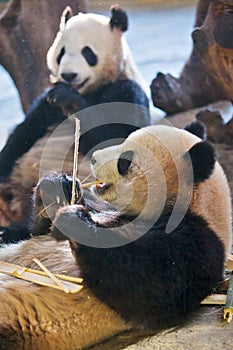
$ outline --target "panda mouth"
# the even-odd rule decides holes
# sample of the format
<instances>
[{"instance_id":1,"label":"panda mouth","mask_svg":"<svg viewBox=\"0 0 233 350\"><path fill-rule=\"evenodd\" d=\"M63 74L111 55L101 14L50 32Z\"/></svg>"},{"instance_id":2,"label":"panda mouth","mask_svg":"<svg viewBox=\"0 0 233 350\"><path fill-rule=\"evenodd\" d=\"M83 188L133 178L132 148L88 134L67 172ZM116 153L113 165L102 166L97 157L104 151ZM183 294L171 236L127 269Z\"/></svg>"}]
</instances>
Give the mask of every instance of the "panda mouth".
<instances>
[{"instance_id":1,"label":"panda mouth","mask_svg":"<svg viewBox=\"0 0 233 350\"><path fill-rule=\"evenodd\" d=\"M79 84L75 83L77 84L71 84L78 89L78 90L84 87L89 80L89 78L87 78L81 83Z\"/></svg>"},{"instance_id":2,"label":"panda mouth","mask_svg":"<svg viewBox=\"0 0 233 350\"><path fill-rule=\"evenodd\" d=\"M99 196L100 194L100 196L104 195L107 190L112 187L112 184L110 183L103 183L105 182L98 184L96 186L96 190Z\"/></svg>"}]
</instances>

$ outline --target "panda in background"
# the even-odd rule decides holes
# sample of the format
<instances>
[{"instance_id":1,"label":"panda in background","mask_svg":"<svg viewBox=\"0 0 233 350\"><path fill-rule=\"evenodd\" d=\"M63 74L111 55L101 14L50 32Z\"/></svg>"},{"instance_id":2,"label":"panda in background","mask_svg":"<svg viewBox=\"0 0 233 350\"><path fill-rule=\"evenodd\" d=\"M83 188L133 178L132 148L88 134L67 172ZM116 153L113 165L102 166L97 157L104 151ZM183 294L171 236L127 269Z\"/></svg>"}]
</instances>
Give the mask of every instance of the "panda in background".
<instances>
[{"instance_id":1,"label":"panda in background","mask_svg":"<svg viewBox=\"0 0 233 350\"><path fill-rule=\"evenodd\" d=\"M0 250L0 260L30 266L34 257L43 258L43 264L55 273L65 269L69 274L84 277L84 289L77 295L67 295L59 291L34 285L1 275L0 312L0 339L4 349L17 349L29 348L33 343L33 349L82 349L130 328L151 328L155 330L176 324L190 312L197 309L201 300L211 293L223 276L224 264L228 256L231 243L231 205L229 189L223 170L216 160L212 146L186 131L162 125L140 129L131 134L122 144L95 152L92 159L93 174L104 182L101 187L93 188L95 195L80 192L78 181L76 205L61 207L62 200L48 212L42 205L45 194L58 201L62 187L69 203L71 179L65 174L49 174L40 180L34 195L35 210L34 233L39 234L50 232L58 241L47 235L39 236L13 246L9 245ZM178 201L180 217L173 227L167 228ZM64 234L77 240L70 240L70 245L76 260L76 267ZM89 246L82 243L88 237ZM186 197L190 197L187 206Z\"/></svg>"},{"instance_id":2,"label":"panda in background","mask_svg":"<svg viewBox=\"0 0 233 350\"><path fill-rule=\"evenodd\" d=\"M82 109L80 116L81 128L81 133L79 149L81 156L85 156L91 149L101 147L101 143L118 139L122 141L133 131L141 127L150 125L150 116L148 106L148 99L143 89L145 86L134 62L129 48L123 34L128 29L128 20L127 15L117 4L111 8L111 18L95 14L79 14L74 17L70 7L65 8L61 18L60 30L48 52L47 59L47 64L51 74L51 81L54 85L42 94L33 104L27 114L26 120L16 127L0 154L0 206L0 216L1 238L2 242L10 242L29 237L28 222L30 215L30 197L39 177L39 167L41 156L50 136L60 123L67 121L64 131L60 133L60 137L54 143L48 159L50 170L56 169L57 160L64 160L64 149L74 135L73 127L66 117ZM126 108L125 112L117 104L111 108L109 115L101 113L101 109L91 109L87 107L116 102L131 104L132 114ZM64 165L63 170L72 171L72 152L70 152Z\"/></svg>"}]
</instances>

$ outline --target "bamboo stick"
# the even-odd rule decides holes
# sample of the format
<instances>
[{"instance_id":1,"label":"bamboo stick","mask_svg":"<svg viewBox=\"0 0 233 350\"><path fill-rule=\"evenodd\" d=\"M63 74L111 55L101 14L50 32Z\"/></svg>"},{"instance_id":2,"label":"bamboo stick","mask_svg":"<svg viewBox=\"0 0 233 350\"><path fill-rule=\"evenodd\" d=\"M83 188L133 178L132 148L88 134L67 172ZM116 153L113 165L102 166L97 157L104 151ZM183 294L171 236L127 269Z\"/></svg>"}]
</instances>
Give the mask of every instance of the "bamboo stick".
<instances>
[{"instance_id":1,"label":"bamboo stick","mask_svg":"<svg viewBox=\"0 0 233 350\"><path fill-rule=\"evenodd\" d=\"M93 185L103 184L102 183L104 182L101 180L96 180L98 181L93 181L85 184L81 184L80 186L82 189L87 188Z\"/></svg>"},{"instance_id":2,"label":"bamboo stick","mask_svg":"<svg viewBox=\"0 0 233 350\"><path fill-rule=\"evenodd\" d=\"M68 287L67 289L62 282L53 275L37 258L34 258L33 260L47 275L53 282L67 293L69 293Z\"/></svg>"},{"instance_id":3,"label":"bamboo stick","mask_svg":"<svg viewBox=\"0 0 233 350\"><path fill-rule=\"evenodd\" d=\"M79 119L75 117L75 144L74 155L73 172L72 189L71 203L69 204L74 205L75 203L75 198L76 190L75 192L76 186L76 179L78 163L78 153L79 143L80 127L80 123Z\"/></svg>"},{"instance_id":4,"label":"bamboo stick","mask_svg":"<svg viewBox=\"0 0 233 350\"><path fill-rule=\"evenodd\" d=\"M225 305L226 299L226 295L222 294L214 294L207 296L201 303L201 305Z\"/></svg>"},{"instance_id":5,"label":"bamboo stick","mask_svg":"<svg viewBox=\"0 0 233 350\"><path fill-rule=\"evenodd\" d=\"M30 282L35 283L40 285L54 288L59 290L66 291L66 293L76 293L82 290L83 286L76 283L83 280L73 277L65 276L56 274L55 276L60 279L64 280L61 287L54 282L45 272L26 268L22 266L0 261L0 273L6 274Z\"/></svg>"},{"instance_id":6,"label":"bamboo stick","mask_svg":"<svg viewBox=\"0 0 233 350\"><path fill-rule=\"evenodd\" d=\"M230 270L233 270L233 255L229 254L228 259L226 263L226 268Z\"/></svg>"}]
</instances>

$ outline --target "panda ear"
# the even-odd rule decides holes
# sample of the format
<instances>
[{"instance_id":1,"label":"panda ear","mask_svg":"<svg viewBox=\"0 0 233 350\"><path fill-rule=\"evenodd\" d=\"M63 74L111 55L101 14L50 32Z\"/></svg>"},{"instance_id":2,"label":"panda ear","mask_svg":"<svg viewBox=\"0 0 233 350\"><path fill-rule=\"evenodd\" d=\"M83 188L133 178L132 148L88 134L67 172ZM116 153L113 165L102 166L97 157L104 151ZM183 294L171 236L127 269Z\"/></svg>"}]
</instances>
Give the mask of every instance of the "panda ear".
<instances>
[{"instance_id":1,"label":"panda ear","mask_svg":"<svg viewBox=\"0 0 233 350\"><path fill-rule=\"evenodd\" d=\"M184 159L188 159L189 156L190 158L192 163L193 171L193 177L194 183L202 182L210 177L214 169L215 164L216 160L216 154L214 149L208 142L204 141L203 142L199 142L194 145L188 152L184 154Z\"/></svg>"},{"instance_id":2,"label":"panda ear","mask_svg":"<svg viewBox=\"0 0 233 350\"><path fill-rule=\"evenodd\" d=\"M115 28L119 29L121 32L125 32L128 28L128 17L125 11L118 5L113 5L111 8L111 15L110 24L111 30L113 30Z\"/></svg>"},{"instance_id":3,"label":"panda ear","mask_svg":"<svg viewBox=\"0 0 233 350\"><path fill-rule=\"evenodd\" d=\"M207 132L205 124L199 121L195 121L185 126L184 130L185 130L195 135L203 140L206 140L207 136Z\"/></svg>"},{"instance_id":4,"label":"panda ear","mask_svg":"<svg viewBox=\"0 0 233 350\"><path fill-rule=\"evenodd\" d=\"M67 6L64 10L61 17L60 26L60 31L63 31L65 27L66 23L74 14L72 8L69 6Z\"/></svg>"}]
</instances>

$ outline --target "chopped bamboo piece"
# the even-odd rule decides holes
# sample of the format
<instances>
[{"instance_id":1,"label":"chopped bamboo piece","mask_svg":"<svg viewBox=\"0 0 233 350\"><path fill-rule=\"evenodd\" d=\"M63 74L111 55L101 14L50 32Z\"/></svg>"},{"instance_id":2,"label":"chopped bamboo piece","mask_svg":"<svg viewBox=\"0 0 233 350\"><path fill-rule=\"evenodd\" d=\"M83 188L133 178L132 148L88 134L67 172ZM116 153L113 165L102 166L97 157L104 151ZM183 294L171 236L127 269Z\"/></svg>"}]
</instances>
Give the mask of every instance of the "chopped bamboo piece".
<instances>
[{"instance_id":1,"label":"chopped bamboo piece","mask_svg":"<svg viewBox=\"0 0 233 350\"><path fill-rule=\"evenodd\" d=\"M233 313L233 276L232 274L230 284L228 288L227 294L225 307L224 308L224 312L223 316L225 320L229 323L232 321Z\"/></svg>"},{"instance_id":2,"label":"chopped bamboo piece","mask_svg":"<svg viewBox=\"0 0 233 350\"><path fill-rule=\"evenodd\" d=\"M13 276L17 278L44 286L51 287L60 290L64 291L65 288L67 293L76 293L82 290L83 286L76 284L84 281L78 278L60 275L58 274L54 275L58 278L63 280L62 284L62 288L55 283L45 272L31 269L22 266L0 261L0 273L2 273Z\"/></svg>"},{"instance_id":3,"label":"chopped bamboo piece","mask_svg":"<svg viewBox=\"0 0 233 350\"><path fill-rule=\"evenodd\" d=\"M226 263L226 268L230 270L233 270L233 255L229 254L228 259Z\"/></svg>"},{"instance_id":4,"label":"chopped bamboo piece","mask_svg":"<svg viewBox=\"0 0 233 350\"><path fill-rule=\"evenodd\" d=\"M76 179L78 164L78 153L79 143L80 127L80 123L79 119L75 117L75 144L74 155L73 172L72 189L71 203L69 204L74 205L75 203L75 198L76 190L75 192L76 186Z\"/></svg>"},{"instance_id":5,"label":"chopped bamboo piece","mask_svg":"<svg viewBox=\"0 0 233 350\"><path fill-rule=\"evenodd\" d=\"M52 281L56 284L67 293L69 293L69 291L60 280L55 277L54 274L53 274L36 258L34 258L33 261L46 273L48 277L50 277Z\"/></svg>"},{"instance_id":6,"label":"chopped bamboo piece","mask_svg":"<svg viewBox=\"0 0 233 350\"><path fill-rule=\"evenodd\" d=\"M98 185L103 183L103 181L101 180L96 180L98 181L93 181L85 184L81 184L80 186L82 189L87 188L93 185Z\"/></svg>"},{"instance_id":7,"label":"chopped bamboo piece","mask_svg":"<svg viewBox=\"0 0 233 350\"><path fill-rule=\"evenodd\" d=\"M200 303L203 305L225 305L226 301L226 295L220 294L213 294L208 296Z\"/></svg>"}]
</instances>

